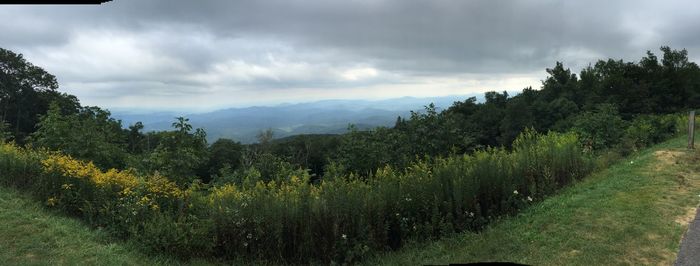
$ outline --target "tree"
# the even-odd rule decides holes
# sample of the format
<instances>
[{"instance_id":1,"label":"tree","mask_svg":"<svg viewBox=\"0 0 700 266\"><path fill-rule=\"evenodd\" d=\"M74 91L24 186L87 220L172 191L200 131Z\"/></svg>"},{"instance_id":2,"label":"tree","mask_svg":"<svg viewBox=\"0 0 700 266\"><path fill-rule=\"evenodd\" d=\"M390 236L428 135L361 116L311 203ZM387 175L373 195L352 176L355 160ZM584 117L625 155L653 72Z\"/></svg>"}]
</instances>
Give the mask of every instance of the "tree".
<instances>
[{"instance_id":1,"label":"tree","mask_svg":"<svg viewBox=\"0 0 700 266\"><path fill-rule=\"evenodd\" d=\"M3 142L10 140L12 136L9 130L9 124L4 121L0 120L0 143Z\"/></svg>"},{"instance_id":2,"label":"tree","mask_svg":"<svg viewBox=\"0 0 700 266\"><path fill-rule=\"evenodd\" d=\"M128 132L128 149L129 153L134 154L139 154L143 153L146 148L143 144L145 137L141 132L144 127L143 122L136 122L134 125L130 125Z\"/></svg>"},{"instance_id":3,"label":"tree","mask_svg":"<svg viewBox=\"0 0 700 266\"><path fill-rule=\"evenodd\" d=\"M227 167L231 170L235 170L241 167L242 163L241 161L244 147L241 143L229 139L221 138L216 141L208 148L209 152L209 156L207 164L207 169L210 176L213 176L219 173L221 169Z\"/></svg>"},{"instance_id":4,"label":"tree","mask_svg":"<svg viewBox=\"0 0 700 266\"><path fill-rule=\"evenodd\" d=\"M573 127L573 131L579 135L584 147L590 150L598 150L606 148L613 147L619 143L624 133L626 127L625 122L620 116L615 106L610 104L600 104L595 111L587 111L579 114L574 118Z\"/></svg>"},{"instance_id":5,"label":"tree","mask_svg":"<svg viewBox=\"0 0 700 266\"><path fill-rule=\"evenodd\" d=\"M200 172L207 160L208 155L206 137L206 133L202 128L197 128L195 132L191 132L192 126L187 122L190 120L183 117L177 117L175 122L171 125L177 130L175 131L165 132L163 137L158 145L149 157L150 168L163 174L181 186L185 187L198 177L196 173Z\"/></svg>"},{"instance_id":6,"label":"tree","mask_svg":"<svg viewBox=\"0 0 700 266\"><path fill-rule=\"evenodd\" d=\"M8 50L0 48L0 120L8 123L13 136L16 141L21 142L30 134L36 130L36 125L41 115L45 114L48 110L50 103L56 102L64 114L77 112L79 105L77 99L73 96L57 92L58 84L56 78L41 68L25 60L23 56Z\"/></svg>"},{"instance_id":7,"label":"tree","mask_svg":"<svg viewBox=\"0 0 700 266\"><path fill-rule=\"evenodd\" d=\"M189 119L188 118L180 117L176 117L176 122L172 123L172 127L176 129L177 129L178 132L185 134L186 134L193 129L192 128L191 124L187 123L189 122Z\"/></svg>"},{"instance_id":8,"label":"tree","mask_svg":"<svg viewBox=\"0 0 700 266\"><path fill-rule=\"evenodd\" d=\"M57 103L52 103L46 115L42 116L38 124L38 130L32 134L30 140L34 146L62 152L77 158L92 161L97 165L103 168L124 168L126 164L126 139L121 128L121 122L110 117L110 113L97 107L82 107L78 113L65 115L61 113L61 110Z\"/></svg>"}]
</instances>

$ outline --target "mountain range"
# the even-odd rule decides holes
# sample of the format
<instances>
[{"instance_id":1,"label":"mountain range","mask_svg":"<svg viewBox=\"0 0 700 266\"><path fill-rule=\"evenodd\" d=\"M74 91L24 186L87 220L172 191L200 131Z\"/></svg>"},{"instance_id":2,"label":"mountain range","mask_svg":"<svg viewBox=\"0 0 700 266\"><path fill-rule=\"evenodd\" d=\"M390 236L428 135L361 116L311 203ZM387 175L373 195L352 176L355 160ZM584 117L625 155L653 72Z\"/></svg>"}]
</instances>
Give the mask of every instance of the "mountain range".
<instances>
[{"instance_id":1,"label":"mountain range","mask_svg":"<svg viewBox=\"0 0 700 266\"><path fill-rule=\"evenodd\" d=\"M228 138L245 143L251 143L256 142L256 136L261 130L272 129L276 138L302 134L338 134L346 132L350 124L354 124L358 129L366 129L381 126L393 126L398 116L405 117L410 117L410 111L422 111L426 105L433 103L438 110L446 109L456 101L463 101L470 97L477 97L478 102L483 100L483 94L468 94L425 98L405 97L381 100L325 100L305 103L283 104L272 106L257 106L223 109L205 113L184 114L180 112L135 112L127 110L112 110L112 117L121 120L125 127L140 121L144 124L144 130L149 131L172 130L171 125L175 117L182 116L187 117L194 128L204 128L207 133L207 137L210 142L220 138Z\"/></svg>"}]
</instances>

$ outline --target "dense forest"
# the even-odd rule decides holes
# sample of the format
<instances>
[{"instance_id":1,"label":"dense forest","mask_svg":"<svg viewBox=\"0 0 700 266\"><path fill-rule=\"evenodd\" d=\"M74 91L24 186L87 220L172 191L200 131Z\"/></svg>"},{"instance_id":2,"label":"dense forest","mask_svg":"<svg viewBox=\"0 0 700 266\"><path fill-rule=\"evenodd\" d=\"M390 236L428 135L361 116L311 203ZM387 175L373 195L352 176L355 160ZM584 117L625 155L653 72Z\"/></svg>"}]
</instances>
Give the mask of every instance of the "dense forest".
<instances>
[{"instance_id":1,"label":"dense forest","mask_svg":"<svg viewBox=\"0 0 700 266\"><path fill-rule=\"evenodd\" d=\"M539 89L525 88L518 95L488 91L483 102L471 98L456 102L446 110L438 110L431 104L407 117L398 117L394 126L359 131L350 124L347 133L339 135L302 135L276 139L270 130L260 132L256 144L244 145L228 138L207 143L205 130L193 128L186 117L174 118L171 131L144 132L142 123L125 126L100 107L82 106L76 97L58 91L57 78L13 52L0 48L0 137L5 144L0 152L4 184L31 190L50 206L59 206L69 213L86 218L92 225L109 227L118 236L133 238L154 250L177 254L182 257L217 255L226 257L245 256L292 261L353 261L374 250L399 248L408 238L429 238L463 230L477 230L499 215L510 214L584 176L594 168L590 158L611 150L622 156L671 136L681 128L677 114L700 106L700 67L689 61L687 51L661 47L661 58L650 51L636 63L610 59L598 61L576 74L557 61ZM130 213L142 215L139 223L127 217Z\"/></svg>"}]
</instances>

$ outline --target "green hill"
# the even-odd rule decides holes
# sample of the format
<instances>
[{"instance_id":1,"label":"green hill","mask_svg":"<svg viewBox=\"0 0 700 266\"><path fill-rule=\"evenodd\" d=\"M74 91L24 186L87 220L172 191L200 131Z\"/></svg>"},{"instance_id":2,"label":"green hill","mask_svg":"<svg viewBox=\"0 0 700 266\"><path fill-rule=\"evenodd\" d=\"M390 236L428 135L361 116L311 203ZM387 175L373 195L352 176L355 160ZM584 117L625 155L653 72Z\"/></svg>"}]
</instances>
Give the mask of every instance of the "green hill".
<instances>
[{"instance_id":1,"label":"green hill","mask_svg":"<svg viewBox=\"0 0 700 266\"><path fill-rule=\"evenodd\" d=\"M70 218L48 211L38 202L12 189L0 188L0 264L7 265L148 265L171 264L169 260L150 257L139 253L136 249L125 244L119 244L109 238L106 233L89 229L78 220Z\"/></svg>"},{"instance_id":2,"label":"green hill","mask_svg":"<svg viewBox=\"0 0 700 266\"><path fill-rule=\"evenodd\" d=\"M616 163L513 217L508 217L494 223L481 233L463 233L432 242L413 243L396 252L384 253L364 263L369 264L401 265L434 264L485 261L510 261L538 265L657 264L672 264L682 236L693 216L700 191L700 152L685 150L684 137L662 143ZM39 265L52 264L147 265L183 263L171 259L147 256L137 252L137 248L121 242L110 240L104 232L89 229L79 221L48 211L39 203L11 189L0 188L0 260L5 264ZM195 264L207 264L200 261Z\"/></svg>"},{"instance_id":3,"label":"green hill","mask_svg":"<svg viewBox=\"0 0 700 266\"><path fill-rule=\"evenodd\" d=\"M642 264L671 265L675 259L681 238L693 217L700 198L700 152L685 149L685 137L673 139L642 151L586 178L579 183L513 217L495 223L481 233L466 233L429 243L416 243L397 252L383 255L367 263L393 265L432 264L484 261L508 261L536 265L638 265Z\"/></svg>"}]
</instances>

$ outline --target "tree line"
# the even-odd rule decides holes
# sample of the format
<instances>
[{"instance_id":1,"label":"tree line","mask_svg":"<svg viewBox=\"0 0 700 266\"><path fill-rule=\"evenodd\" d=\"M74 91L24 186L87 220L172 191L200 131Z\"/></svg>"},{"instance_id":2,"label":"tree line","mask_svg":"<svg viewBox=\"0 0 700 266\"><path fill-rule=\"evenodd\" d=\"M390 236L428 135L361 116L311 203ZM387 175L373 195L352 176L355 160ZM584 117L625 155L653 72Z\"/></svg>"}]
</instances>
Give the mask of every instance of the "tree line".
<instances>
[{"instance_id":1,"label":"tree line","mask_svg":"<svg viewBox=\"0 0 700 266\"><path fill-rule=\"evenodd\" d=\"M559 62L546 70L548 75L540 89L524 88L518 95L510 95L506 92L487 92L482 103L472 97L455 103L445 110L438 110L431 104L419 111L412 111L410 117L398 117L394 126L361 131L349 125L348 133L337 135L301 135L274 140L270 130L261 132L258 143L249 145L223 138L207 144L205 129L193 129L187 118L176 118L171 131L145 132L141 122L125 127L106 110L92 106L82 106L75 96L59 92L56 77L27 61L22 55L0 48L0 137L20 144L60 151L80 159L90 160L103 169L133 169L143 174L158 172L171 178L184 187L196 179L209 183L234 182L251 171L259 172L261 180L271 180L284 169L298 169L311 172L310 182L350 173L366 176L386 165L403 168L418 160L472 152L490 147L509 147L515 138L527 127L538 131L577 132L586 149L593 151L615 146L627 151L640 147L639 138L626 137L649 128L651 124L662 128L670 123L643 118L648 115L675 113L700 106L700 70L695 62L689 62L687 50L674 50L664 45L660 58L650 51L636 63L610 59L599 61L582 69L578 75Z\"/></svg>"}]
</instances>

